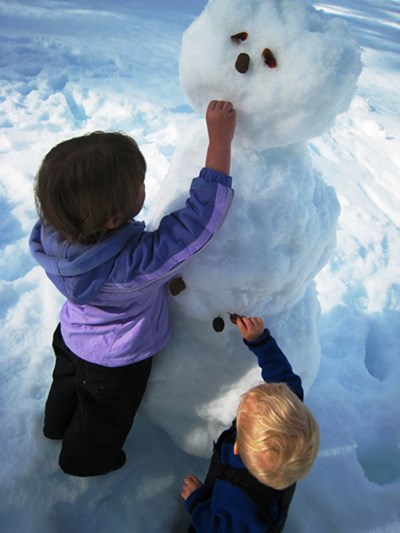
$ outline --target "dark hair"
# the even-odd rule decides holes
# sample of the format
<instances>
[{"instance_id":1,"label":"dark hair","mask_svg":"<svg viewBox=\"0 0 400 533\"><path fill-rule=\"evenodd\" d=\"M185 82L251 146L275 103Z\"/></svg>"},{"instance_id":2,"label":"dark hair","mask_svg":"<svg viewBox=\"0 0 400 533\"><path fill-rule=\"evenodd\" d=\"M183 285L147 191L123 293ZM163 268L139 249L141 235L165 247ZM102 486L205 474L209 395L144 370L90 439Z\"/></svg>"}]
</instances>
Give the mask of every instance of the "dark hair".
<instances>
[{"instance_id":1,"label":"dark hair","mask_svg":"<svg viewBox=\"0 0 400 533\"><path fill-rule=\"evenodd\" d=\"M138 192L144 181L146 169L146 162L136 142L129 136L121 133L97 131L93 133L61 142L46 155L37 174L35 185L35 201L39 216L47 223L56 229L68 240L75 242L88 243L100 240L108 233L107 222L114 218L122 224L138 213L133 213L138 197Z\"/></svg>"}]
</instances>

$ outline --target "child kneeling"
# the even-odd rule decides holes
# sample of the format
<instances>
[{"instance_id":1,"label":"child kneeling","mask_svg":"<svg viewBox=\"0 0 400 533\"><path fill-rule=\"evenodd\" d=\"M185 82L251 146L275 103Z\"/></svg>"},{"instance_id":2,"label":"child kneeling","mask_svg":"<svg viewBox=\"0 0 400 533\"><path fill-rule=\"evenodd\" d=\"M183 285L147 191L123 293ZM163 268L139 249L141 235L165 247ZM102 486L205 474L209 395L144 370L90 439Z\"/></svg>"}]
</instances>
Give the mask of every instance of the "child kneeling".
<instances>
[{"instance_id":1,"label":"child kneeling","mask_svg":"<svg viewBox=\"0 0 400 533\"><path fill-rule=\"evenodd\" d=\"M231 427L222 433L214 447L212 459L204 486L196 476L190 475L185 478L181 494L185 501L185 508L191 516L192 525L189 531L200 533L227 532L231 533L262 532L282 532L296 485L296 481L305 477L309 471L317 455L319 447L319 431L318 424L309 410L303 403L303 391L300 377L294 373L287 359L259 317L238 317L236 323L246 345L257 357L264 383L251 389L243 395L237 410L237 416Z\"/></svg>"}]
</instances>

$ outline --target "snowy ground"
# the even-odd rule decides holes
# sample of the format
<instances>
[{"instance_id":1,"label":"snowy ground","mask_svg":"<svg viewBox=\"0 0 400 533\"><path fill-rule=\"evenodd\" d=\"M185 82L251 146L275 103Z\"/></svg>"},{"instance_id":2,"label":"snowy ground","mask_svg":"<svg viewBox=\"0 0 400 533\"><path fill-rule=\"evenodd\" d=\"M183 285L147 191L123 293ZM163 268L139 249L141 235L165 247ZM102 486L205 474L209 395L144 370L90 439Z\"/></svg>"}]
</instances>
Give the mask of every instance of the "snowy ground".
<instances>
[{"instance_id":1,"label":"snowy ground","mask_svg":"<svg viewBox=\"0 0 400 533\"><path fill-rule=\"evenodd\" d=\"M136 138L149 162L148 202L154 199L182 130L194 119L179 86L177 64L182 33L206 2L182 1L154 2L121 0L111 7L104 0L24 1L0 1L0 209L0 315L3 326L0 333L0 412L0 528L1 532L57 533L65 531L90 532L178 533L185 530L180 489L182 477L190 471L203 475L207 462L183 453L158 426L139 416L126 444L128 463L122 470L99 479L81 479L65 476L57 467L59 444L45 440L41 435L42 413L50 381L53 362L50 341L62 300L30 257L26 240L35 218L32 190L33 178L42 157L57 141L96 129L125 130ZM298 486L286 530L295 533L400 532L400 279L400 188L398 178L400 165L399 88L400 45L398 0L338 0L313 2L318 7L346 19L362 45L364 68L351 109L339 118L329 133L311 142L314 164L336 190L342 207L335 254L317 279L322 311L320 337L323 354L320 371L306 399L321 424L322 438L320 456L310 476Z\"/></svg>"}]
</instances>

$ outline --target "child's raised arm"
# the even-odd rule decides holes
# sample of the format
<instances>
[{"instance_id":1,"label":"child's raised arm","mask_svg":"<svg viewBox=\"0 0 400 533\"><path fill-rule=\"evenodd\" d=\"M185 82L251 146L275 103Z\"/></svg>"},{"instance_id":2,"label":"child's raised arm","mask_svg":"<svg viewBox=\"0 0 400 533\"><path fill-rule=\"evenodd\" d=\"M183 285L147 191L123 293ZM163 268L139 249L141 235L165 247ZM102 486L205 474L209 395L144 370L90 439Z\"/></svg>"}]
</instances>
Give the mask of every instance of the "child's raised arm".
<instances>
[{"instance_id":1,"label":"child's raised arm","mask_svg":"<svg viewBox=\"0 0 400 533\"><path fill-rule=\"evenodd\" d=\"M263 320L259 317L250 317L234 315L231 319L236 325L242 335L246 345L256 356L259 364L264 381L270 383L286 383L299 398L303 400L303 391L300 377L294 373L290 364L287 358L277 344L275 340L270 334L269 330L265 328Z\"/></svg>"},{"instance_id":2,"label":"child's raised arm","mask_svg":"<svg viewBox=\"0 0 400 533\"><path fill-rule=\"evenodd\" d=\"M230 175L231 151L231 144L233 139L236 123L236 114L231 103L224 101L216 101L214 100L209 103L206 114L206 120L209 139L209 143L206 158L205 166L211 168L227 175Z\"/></svg>"}]
</instances>

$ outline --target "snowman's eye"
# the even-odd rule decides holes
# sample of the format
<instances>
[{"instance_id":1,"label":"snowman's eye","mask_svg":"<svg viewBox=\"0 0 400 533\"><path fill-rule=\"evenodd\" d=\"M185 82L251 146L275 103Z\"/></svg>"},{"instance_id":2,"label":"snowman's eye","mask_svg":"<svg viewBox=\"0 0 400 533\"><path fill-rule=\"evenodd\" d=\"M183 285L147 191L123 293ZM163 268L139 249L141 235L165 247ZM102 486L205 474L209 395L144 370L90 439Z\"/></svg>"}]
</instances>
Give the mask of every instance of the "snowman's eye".
<instances>
[{"instance_id":1,"label":"snowman's eye","mask_svg":"<svg viewBox=\"0 0 400 533\"><path fill-rule=\"evenodd\" d=\"M236 44L240 44L248 38L248 34L246 32L243 32L233 35L230 37L231 41L235 43Z\"/></svg>"},{"instance_id":2,"label":"snowman's eye","mask_svg":"<svg viewBox=\"0 0 400 533\"><path fill-rule=\"evenodd\" d=\"M277 67L277 63L276 59L270 49L266 48L265 48L262 54L262 56L266 65L271 68L275 68Z\"/></svg>"}]
</instances>

